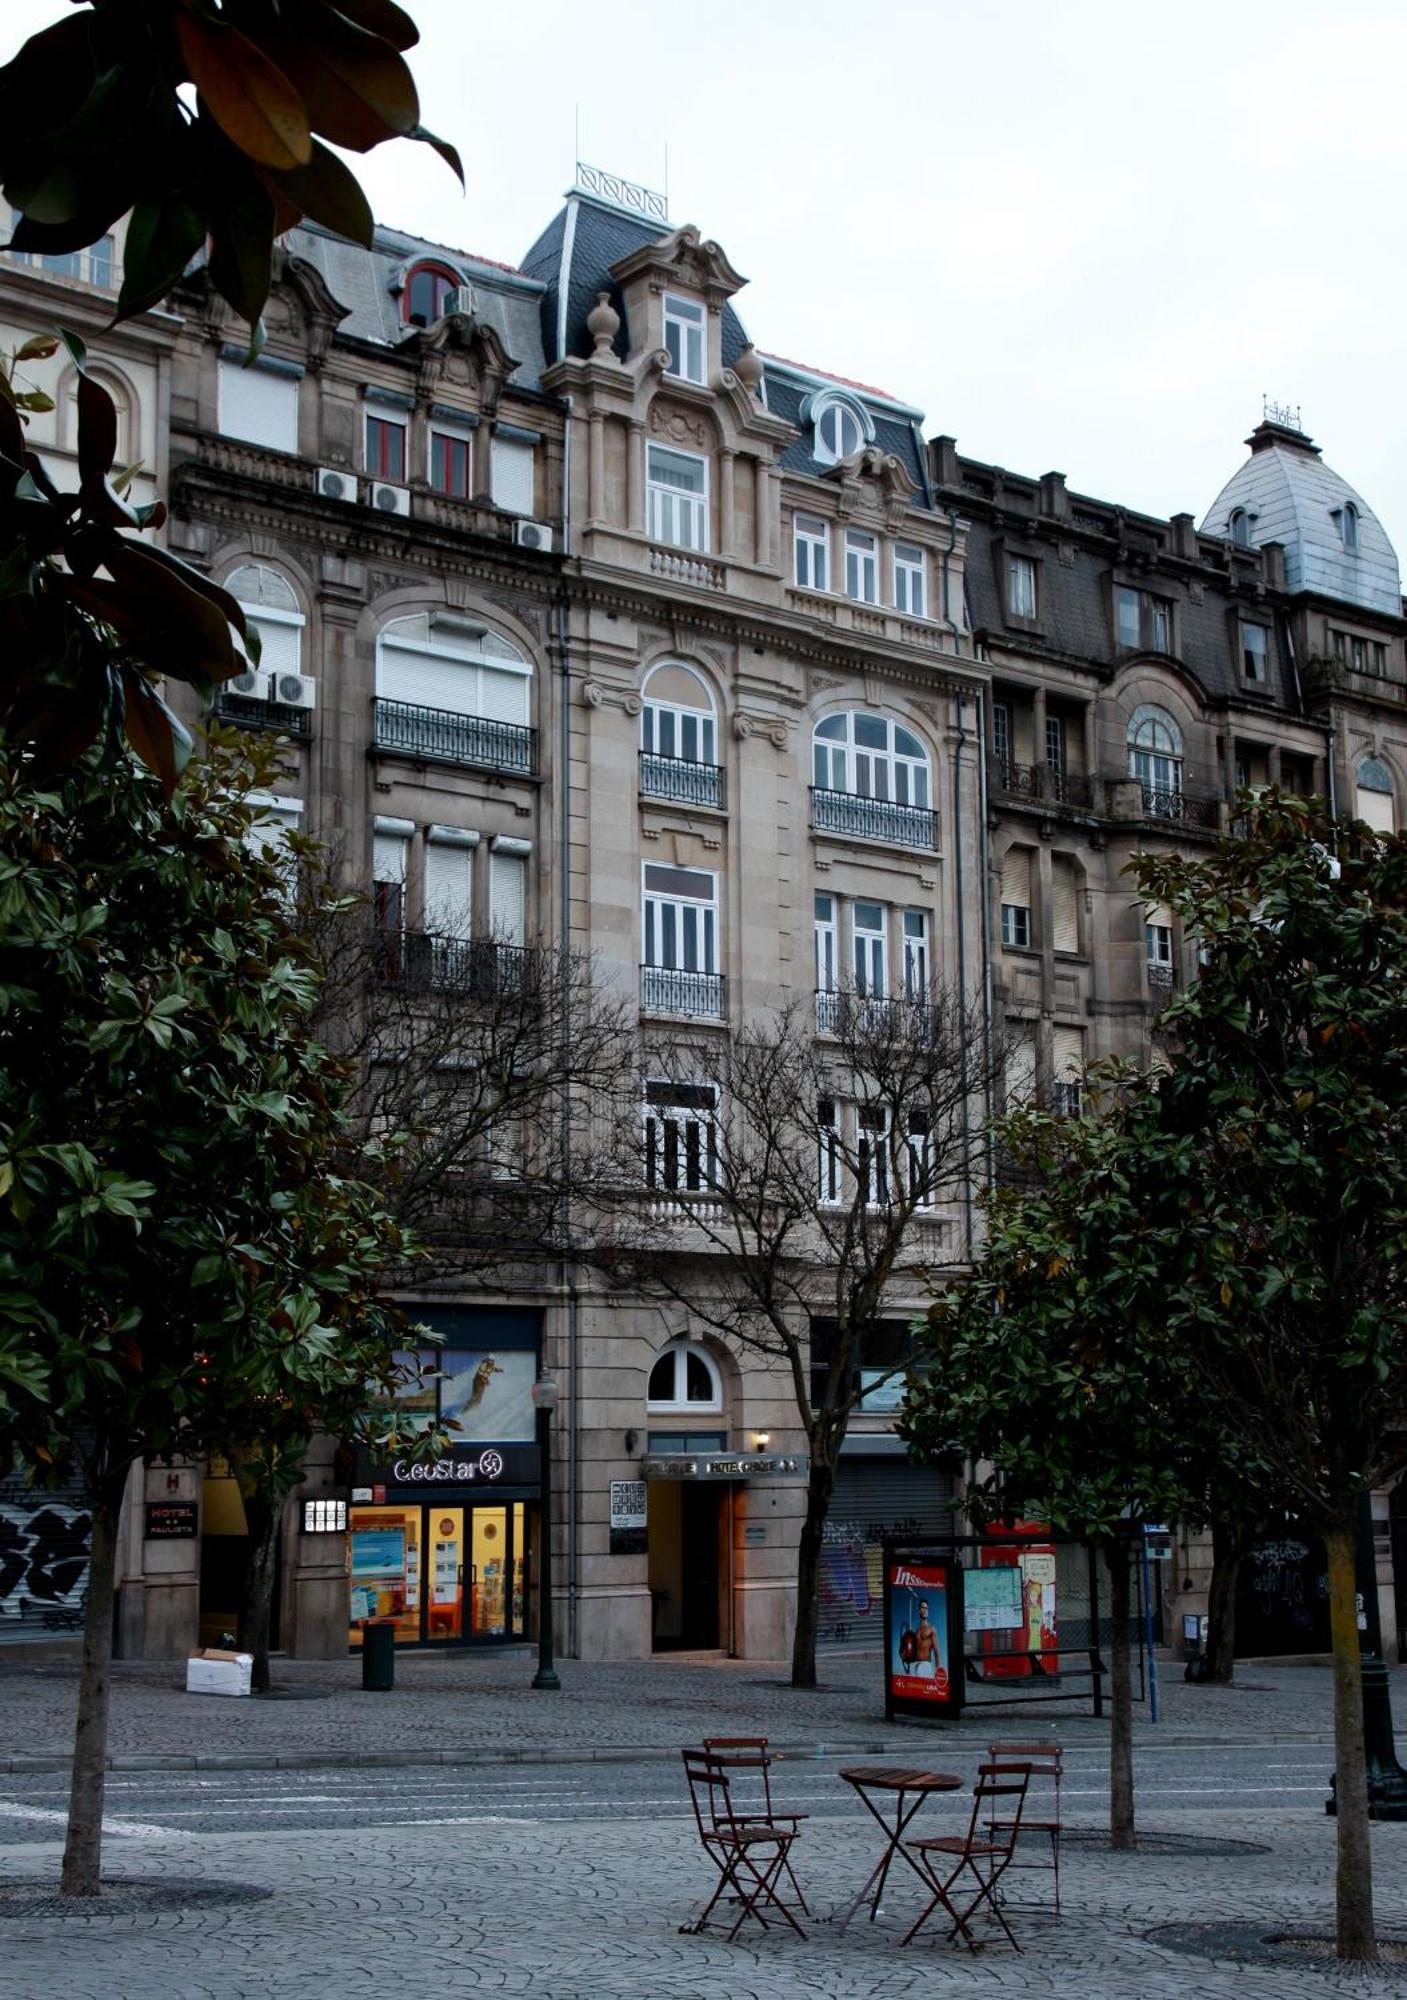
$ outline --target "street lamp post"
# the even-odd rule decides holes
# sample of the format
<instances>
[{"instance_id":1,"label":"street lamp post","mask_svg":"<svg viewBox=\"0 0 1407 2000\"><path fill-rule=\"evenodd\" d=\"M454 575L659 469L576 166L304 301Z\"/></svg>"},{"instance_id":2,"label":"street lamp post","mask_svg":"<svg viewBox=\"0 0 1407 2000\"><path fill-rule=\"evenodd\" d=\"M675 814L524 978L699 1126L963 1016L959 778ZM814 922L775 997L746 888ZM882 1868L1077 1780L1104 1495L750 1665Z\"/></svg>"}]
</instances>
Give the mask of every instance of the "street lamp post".
<instances>
[{"instance_id":1,"label":"street lamp post","mask_svg":"<svg viewBox=\"0 0 1407 2000\"><path fill-rule=\"evenodd\" d=\"M558 1398L558 1385L552 1377L542 1375L533 1385L531 1392L536 1414L536 1436L540 1468L540 1514L538 1667L531 1684L534 1689L559 1690L561 1684L554 1665L552 1565L552 1489L551 1420Z\"/></svg>"}]
</instances>

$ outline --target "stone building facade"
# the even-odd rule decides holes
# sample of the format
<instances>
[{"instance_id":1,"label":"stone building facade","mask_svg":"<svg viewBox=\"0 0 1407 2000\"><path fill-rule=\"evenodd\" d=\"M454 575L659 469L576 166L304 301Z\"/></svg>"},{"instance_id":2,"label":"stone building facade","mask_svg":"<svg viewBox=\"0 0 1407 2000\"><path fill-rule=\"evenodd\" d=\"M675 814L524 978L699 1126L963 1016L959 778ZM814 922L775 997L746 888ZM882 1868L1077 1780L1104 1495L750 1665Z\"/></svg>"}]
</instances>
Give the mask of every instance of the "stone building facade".
<instances>
[{"instance_id":1,"label":"stone building facade","mask_svg":"<svg viewBox=\"0 0 1407 2000\"><path fill-rule=\"evenodd\" d=\"M369 254L308 228L284 239L258 363L197 269L160 311L99 337L112 272L6 271L0 317L23 332L61 312L87 328L128 401L135 452L171 500L168 544L232 589L260 625L262 666L219 698L221 719L280 737L276 813L322 838L405 954L563 946L592 956L603 986L639 1009L643 1140L683 1114L649 1086L652 1049L720 1046L731 1026L791 1000L818 1011L860 968L885 996L939 978L991 1013L1011 1044L1007 1088L1075 1105L1085 1060L1150 1050L1158 1008L1195 965L1169 914L1138 905L1123 869L1141 848L1204 843L1228 825L1238 784L1277 781L1394 825L1407 808L1406 655L1395 558L1374 518L1293 423L1268 417L1207 517L1159 521L967 458L900 399L754 346L738 309L745 282L716 243L670 224L653 196L586 173L517 268L381 229ZM783 1375L712 1340L679 1311L612 1294L565 1250L497 1288L427 1282L407 1301L447 1342L438 1402L465 1418L465 1443L431 1486L396 1464L348 1467L320 1445L285 1525L280 1639L305 1656L343 1652L363 1615L393 1615L403 1643L494 1643L534 1629L541 1484L528 1388L549 1373L562 1389L553 1427L557 1625L569 1652L601 1659L684 1645L773 1658L789 1645L805 1445ZM123 1651L163 1657L228 1623L242 1522L233 1485L218 1467L149 1471L130 1511L119 1600ZM944 1475L906 1465L882 1409L857 1415L839 1473L822 1636L856 1636L874 1624L872 1541L882 1527L941 1530L956 1499ZM927 1259L960 1270L974 1253L971 1209L933 1217ZM199 1504L201 1538L146 1540L142 1502ZM40 447L63 455L68 389L56 379L57 414ZM895 1285L896 1322L923 1306L918 1278ZM660 1205L681 1257L698 1249Z\"/></svg>"}]
</instances>

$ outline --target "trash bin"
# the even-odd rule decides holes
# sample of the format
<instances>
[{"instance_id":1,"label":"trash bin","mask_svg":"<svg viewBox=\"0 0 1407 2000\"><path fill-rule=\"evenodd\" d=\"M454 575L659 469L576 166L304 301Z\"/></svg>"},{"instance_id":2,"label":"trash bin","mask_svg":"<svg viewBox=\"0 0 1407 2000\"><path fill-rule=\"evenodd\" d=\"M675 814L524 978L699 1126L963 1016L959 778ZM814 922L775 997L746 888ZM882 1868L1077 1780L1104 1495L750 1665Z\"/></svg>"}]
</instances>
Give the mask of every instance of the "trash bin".
<instances>
[{"instance_id":1,"label":"trash bin","mask_svg":"<svg viewBox=\"0 0 1407 2000\"><path fill-rule=\"evenodd\" d=\"M364 1691L391 1691L394 1685L395 1620L367 1620L362 1627L362 1685Z\"/></svg>"}]
</instances>

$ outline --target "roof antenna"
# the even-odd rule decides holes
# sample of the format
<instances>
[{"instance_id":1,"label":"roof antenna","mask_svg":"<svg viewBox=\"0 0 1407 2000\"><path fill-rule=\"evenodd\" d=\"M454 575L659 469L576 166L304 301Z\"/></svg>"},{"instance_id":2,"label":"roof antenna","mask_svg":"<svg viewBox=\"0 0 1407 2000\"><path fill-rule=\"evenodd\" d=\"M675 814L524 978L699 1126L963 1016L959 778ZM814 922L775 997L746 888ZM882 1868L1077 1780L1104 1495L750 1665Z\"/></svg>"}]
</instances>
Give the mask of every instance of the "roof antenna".
<instances>
[{"instance_id":1,"label":"roof antenna","mask_svg":"<svg viewBox=\"0 0 1407 2000\"><path fill-rule=\"evenodd\" d=\"M666 219L669 213L669 149L667 139L664 144L664 191Z\"/></svg>"},{"instance_id":2,"label":"roof antenna","mask_svg":"<svg viewBox=\"0 0 1407 2000\"><path fill-rule=\"evenodd\" d=\"M574 107L574 157L573 178L575 179L581 158L580 133L580 106L578 101Z\"/></svg>"}]
</instances>

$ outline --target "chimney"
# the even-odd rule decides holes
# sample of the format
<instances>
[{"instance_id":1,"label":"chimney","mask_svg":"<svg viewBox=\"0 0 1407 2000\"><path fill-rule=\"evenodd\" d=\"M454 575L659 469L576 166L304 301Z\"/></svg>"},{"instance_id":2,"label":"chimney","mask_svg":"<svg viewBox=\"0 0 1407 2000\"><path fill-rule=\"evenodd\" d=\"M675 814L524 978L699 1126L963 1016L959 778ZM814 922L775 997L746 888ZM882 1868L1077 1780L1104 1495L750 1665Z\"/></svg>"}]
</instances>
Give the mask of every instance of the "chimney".
<instances>
[{"instance_id":1,"label":"chimney","mask_svg":"<svg viewBox=\"0 0 1407 2000\"><path fill-rule=\"evenodd\" d=\"M1198 546L1195 518L1192 514L1184 512L1171 517L1169 525L1172 531L1172 544L1174 553L1181 558L1193 561L1198 559Z\"/></svg>"},{"instance_id":2,"label":"chimney","mask_svg":"<svg viewBox=\"0 0 1407 2000\"><path fill-rule=\"evenodd\" d=\"M955 438L947 435L939 435L930 440L929 448L931 477L936 487L957 487L962 483L958 463Z\"/></svg>"},{"instance_id":3,"label":"chimney","mask_svg":"<svg viewBox=\"0 0 1407 2000\"><path fill-rule=\"evenodd\" d=\"M1067 499L1064 473L1052 471L1041 475L1039 482L1040 500L1040 510L1043 516L1055 518L1063 517L1067 511Z\"/></svg>"}]
</instances>

